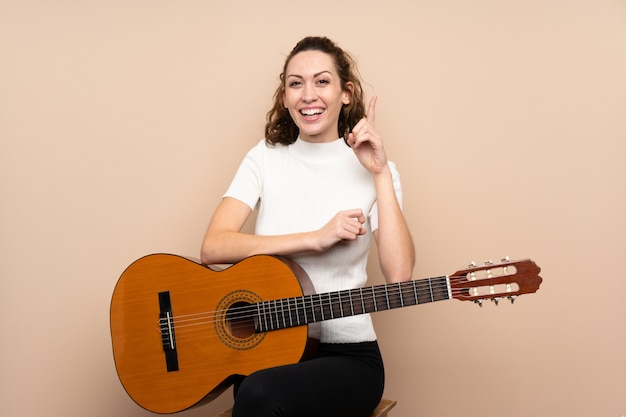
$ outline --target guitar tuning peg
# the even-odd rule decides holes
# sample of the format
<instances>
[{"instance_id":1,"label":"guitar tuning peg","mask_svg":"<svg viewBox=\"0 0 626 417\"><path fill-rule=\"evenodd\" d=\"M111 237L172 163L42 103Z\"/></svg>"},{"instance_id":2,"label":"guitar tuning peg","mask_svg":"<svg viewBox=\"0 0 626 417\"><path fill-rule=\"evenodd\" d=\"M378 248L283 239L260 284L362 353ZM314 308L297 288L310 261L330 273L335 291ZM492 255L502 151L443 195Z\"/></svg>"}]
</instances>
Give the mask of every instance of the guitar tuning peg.
<instances>
[{"instance_id":1,"label":"guitar tuning peg","mask_svg":"<svg viewBox=\"0 0 626 417\"><path fill-rule=\"evenodd\" d=\"M506 297L511 301L511 304L514 304L515 300L518 297L516 296L508 296L510 297Z\"/></svg>"},{"instance_id":2,"label":"guitar tuning peg","mask_svg":"<svg viewBox=\"0 0 626 417\"><path fill-rule=\"evenodd\" d=\"M495 303L495 304L497 307L500 299L499 297L495 297L490 300Z\"/></svg>"},{"instance_id":3,"label":"guitar tuning peg","mask_svg":"<svg viewBox=\"0 0 626 417\"><path fill-rule=\"evenodd\" d=\"M469 269L470 268L473 268L477 266L476 262L472 261L468 264Z\"/></svg>"},{"instance_id":4,"label":"guitar tuning peg","mask_svg":"<svg viewBox=\"0 0 626 417\"><path fill-rule=\"evenodd\" d=\"M485 270L487 274L487 277L490 278L492 277L492 272L491 268L489 268ZM487 260L489 261L485 261L485 265L487 266L491 266L493 265L493 261L491 260Z\"/></svg>"},{"instance_id":5,"label":"guitar tuning peg","mask_svg":"<svg viewBox=\"0 0 626 417\"><path fill-rule=\"evenodd\" d=\"M481 307L482 309L483 301L482 299L481 299L476 299L478 300L474 300L474 303L478 304L480 308Z\"/></svg>"},{"instance_id":6,"label":"guitar tuning peg","mask_svg":"<svg viewBox=\"0 0 626 417\"><path fill-rule=\"evenodd\" d=\"M509 256L505 256L505 257L501 259L501 262L504 263L508 263L510 260Z\"/></svg>"}]
</instances>

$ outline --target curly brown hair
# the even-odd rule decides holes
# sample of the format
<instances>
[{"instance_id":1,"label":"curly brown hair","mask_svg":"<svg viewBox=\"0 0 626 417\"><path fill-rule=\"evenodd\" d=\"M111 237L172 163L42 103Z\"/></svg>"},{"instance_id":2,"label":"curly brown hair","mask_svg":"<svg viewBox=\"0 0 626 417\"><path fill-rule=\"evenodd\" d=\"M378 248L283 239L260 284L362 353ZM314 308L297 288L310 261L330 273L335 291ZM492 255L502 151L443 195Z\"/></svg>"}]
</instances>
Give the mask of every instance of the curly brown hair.
<instances>
[{"instance_id":1,"label":"curly brown hair","mask_svg":"<svg viewBox=\"0 0 626 417\"><path fill-rule=\"evenodd\" d=\"M333 58L340 80L342 89L347 90L346 84L350 82L354 86L349 104L343 105L338 123L338 132L346 141L351 130L365 115L365 108L360 76L355 61L350 54L344 51L332 41L325 37L306 37L299 41L287 57L280 78L280 83L274 94L274 104L272 108L267 114L267 122L265 128L265 140L267 144L274 145L278 143L288 145L295 142L299 134L299 130L284 105L285 83L285 74L289 63L294 56L300 52L313 50L323 52L329 55Z\"/></svg>"}]
</instances>

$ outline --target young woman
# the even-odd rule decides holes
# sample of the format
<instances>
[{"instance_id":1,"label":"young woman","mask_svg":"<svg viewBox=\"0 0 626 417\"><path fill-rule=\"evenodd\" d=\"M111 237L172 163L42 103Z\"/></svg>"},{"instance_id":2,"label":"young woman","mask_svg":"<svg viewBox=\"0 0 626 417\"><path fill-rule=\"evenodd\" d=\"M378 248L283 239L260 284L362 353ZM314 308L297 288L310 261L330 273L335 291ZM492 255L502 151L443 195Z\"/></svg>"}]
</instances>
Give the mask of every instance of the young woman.
<instances>
[{"instance_id":1,"label":"young woman","mask_svg":"<svg viewBox=\"0 0 626 417\"><path fill-rule=\"evenodd\" d=\"M381 269L387 283L405 281L411 278L415 259L414 246L401 209L402 193L398 173L393 163L388 161L382 141L374 127L376 97L371 100L366 114L361 83L353 59L328 38L308 37L300 41L287 57L274 98L274 105L267 116L266 137L248 152L210 222L201 250L202 261L207 264L236 262L254 254L273 254L288 257L304 268L319 293L363 287L367 281L366 266L371 240L375 240ZM322 321L320 345L315 358L297 364L263 370L246 377L236 388L233 417L306 416L364 417L369 415L381 398L384 386L384 368L369 314ZM241 233L242 227L258 205L255 234Z\"/></svg>"}]
</instances>

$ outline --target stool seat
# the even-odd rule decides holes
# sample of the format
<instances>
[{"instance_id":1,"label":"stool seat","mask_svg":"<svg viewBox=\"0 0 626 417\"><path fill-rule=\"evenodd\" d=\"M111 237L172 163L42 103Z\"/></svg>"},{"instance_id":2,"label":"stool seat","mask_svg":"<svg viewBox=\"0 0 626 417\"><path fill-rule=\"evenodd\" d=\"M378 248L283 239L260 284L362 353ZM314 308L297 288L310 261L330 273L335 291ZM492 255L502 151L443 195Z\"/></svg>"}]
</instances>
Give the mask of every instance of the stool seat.
<instances>
[{"instance_id":1,"label":"stool seat","mask_svg":"<svg viewBox=\"0 0 626 417\"><path fill-rule=\"evenodd\" d=\"M388 412L398 403L394 400L386 399L382 399L370 416L371 417L387 417Z\"/></svg>"},{"instance_id":2,"label":"stool seat","mask_svg":"<svg viewBox=\"0 0 626 417\"><path fill-rule=\"evenodd\" d=\"M371 417L387 417L388 413L397 403L395 400L382 399L370 416ZM215 417L231 417L232 408L223 412Z\"/></svg>"}]
</instances>

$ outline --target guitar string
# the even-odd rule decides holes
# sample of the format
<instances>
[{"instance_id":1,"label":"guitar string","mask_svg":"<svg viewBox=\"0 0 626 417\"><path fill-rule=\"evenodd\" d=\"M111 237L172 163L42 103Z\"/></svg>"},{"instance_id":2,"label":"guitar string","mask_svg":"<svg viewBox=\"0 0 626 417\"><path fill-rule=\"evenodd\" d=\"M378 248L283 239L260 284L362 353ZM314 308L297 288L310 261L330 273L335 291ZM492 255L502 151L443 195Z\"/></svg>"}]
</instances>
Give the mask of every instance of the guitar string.
<instances>
[{"instance_id":1,"label":"guitar string","mask_svg":"<svg viewBox=\"0 0 626 417\"><path fill-rule=\"evenodd\" d=\"M306 310L330 308L333 304L342 303L348 304L355 294L360 297L357 304L368 304L373 303L375 298L384 296L383 291L384 286L380 286L377 294L376 287L372 288L347 290L334 293L306 295L275 300L264 301L254 304L249 304L239 307L234 307L227 310L220 310L184 315L173 316L176 335L186 333L190 330L194 330L199 326L210 325L223 319L231 318L230 327L231 331L251 326L247 324L239 324L239 322L259 317L258 306L264 303L269 307L260 313L271 316L282 315L288 316L289 312L285 313L284 302L292 303L288 300L293 300L294 305L286 309L292 312L299 310L306 314ZM396 292L387 291L387 295L394 296L400 294L399 286L391 284L391 288L396 288ZM309 321L304 315L301 319L307 325ZM425 289L428 285L422 285L417 291ZM413 288L412 282L408 282L408 287ZM332 299L328 299L332 294L336 294ZM358 309L363 312L363 305ZM244 316L240 313L249 313Z\"/></svg>"},{"instance_id":2,"label":"guitar string","mask_svg":"<svg viewBox=\"0 0 626 417\"><path fill-rule=\"evenodd\" d=\"M188 322L195 322L199 320L207 320L200 324L209 324L215 322L215 317L221 317L228 315L228 319L236 319L241 320L260 316L256 306L266 304L265 311L261 311L261 315L281 314L286 311L307 310L315 308L325 308L339 304L343 307L343 304L349 305L352 299L352 310L354 306L354 301L361 305L361 300L375 310L377 306L369 305L375 299L378 301L386 301L379 299L388 296L393 297L406 295L398 289L397 291L386 291L385 294L368 291L369 294L359 294L360 298L354 299L354 294L348 292L347 294L332 293L323 294L324 298L317 294L307 295L271 300L261 301L257 303L248 304L238 307L232 307L227 310L219 310L196 313L184 315L171 316L178 328L181 327L189 326ZM452 289L452 295L460 295L468 291L465 289ZM395 305L385 308L382 305L381 311L400 306ZM249 315L241 315L240 312L250 311L255 310ZM362 305L356 310L363 311ZM416 290L418 291L423 290L425 286ZM348 316L355 315L363 313L354 313ZM342 307L340 313L346 310ZM416 297L410 297L414 300ZM335 294L335 298L331 296Z\"/></svg>"},{"instance_id":3,"label":"guitar string","mask_svg":"<svg viewBox=\"0 0 626 417\"><path fill-rule=\"evenodd\" d=\"M213 338L220 337L216 332L206 332L206 326L210 326L221 321L209 316L215 312L195 314L202 317L195 319L196 322L180 325L175 319L175 336L177 340L183 340L189 337L197 337L198 333L205 337ZM242 324L235 322L231 322L226 331L231 334L235 334L239 332L246 333L240 337L234 336L243 340L258 333L263 333L269 331L301 326L324 320L317 320L313 321L307 320L301 320L301 323L297 324L283 326L282 310L276 309L271 313L265 313L269 316L272 316L275 324L280 324L257 333L255 323ZM259 316L254 308L255 313L243 317L243 319L250 319ZM465 291L453 289L452 295L462 295ZM306 308L315 308L319 310L321 304L316 304L312 307L310 306ZM162 337L164 343L169 343L169 337ZM289 316L286 312L284 321L289 323ZM215 311L223 316L226 315L225 311ZM321 306L327 306L331 303L322 303ZM242 308L253 308L253 305L249 305ZM386 311L386 308L377 310L378 311ZM448 299L442 297L441 301ZM350 314L349 316L362 314ZM158 327L156 331L161 332Z\"/></svg>"},{"instance_id":4,"label":"guitar string","mask_svg":"<svg viewBox=\"0 0 626 417\"><path fill-rule=\"evenodd\" d=\"M304 325L314 321L320 321L347 316L365 314L364 305L370 308L369 312L382 311L403 306L397 302L392 305L390 300L386 297L400 297L410 302L409 306L419 304L414 302L416 296L406 297L406 293L417 292L429 287L430 283L419 283L413 286L413 280L396 285L390 284L372 288L347 290L333 293L306 295L259 302L255 304L248 304L223 310L210 311L185 315L173 316L176 336L182 336L200 328L224 320L229 320L229 330L234 331L241 329L250 329L255 323L244 321L263 316L270 322L270 329ZM456 289L452 288L450 296L441 300L468 293L468 289ZM315 310L318 320L309 320L306 311ZM326 316L332 310L331 317L323 318L322 308L327 310ZM448 292L448 286L437 289L438 293ZM264 303L268 306L260 312L258 306ZM349 304L351 314L344 314ZM459 279L450 279L452 285ZM358 295L358 299L354 300L354 293ZM337 317L332 317L333 313L339 313ZM340 306L333 310L331 305ZM354 308L355 300L358 308ZM299 316L300 310L304 316Z\"/></svg>"},{"instance_id":5,"label":"guitar string","mask_svg":"<svg viewBox=\"0 0 626 417\"><path fill-rule=\"evenodd\" d=\"M404 287L410 287L408 290L400 291L397 284L390 284L372 287L353 289L321 294L302 295L293 297L286 297L274 300L262 300L256 303L252 303L237 307L232 307L227 310L218 310L195 313L184 315L178 315L171 317L177 323L182 322L189 318L194 321L197 316L206 316L222 314L226 311L231 311L234 315L239 311L248 309L252 306L263 304L293 300L304 300L305 308L310 308L310 306L326 306L340 302L349 302L356 294L358 302L362 299L366 301L372 300L376 297L380 297L387 295L394 297L407 292L418 292L430 288L430 284L426 283L418 283L418 285L412 285L413 281L398 283ZM383 290L384 286L392 290ZM327 297L333 297L330 301ZM324 296L323 300L321 296Z\"/></svg>"},{"instance_id":6,"label":"guitar string","mask_svg":"<svg viewBox=\"0 0 626 417\"><path fill-rule=\"evenodd\" d=\"M394 296L402 293L401 287L408 287L408 291L417 293L432 286L432 281L436 280L441 284L446 277L436 277L435 278L406 281L394 284L385 284L348 290L342 290L330 293L320 294L305 295L293 297L289 297L273 300L262 300L256 303L247 304L241 307L231 307L228 311L234 312L239 309L244 309L252 305L289 300L309 298L323 295L327 296L340 295L339 299L335 298L328 302L328 305L338 302L342 302L347 297L348 302L353 297L352 292L359 292L361 296L366 292L372 292L372 298L379 295L382 290L388 295ZM223 311L209 311L185 315L181 315L173 317L177 321L184 321L183 317L189 317L209 315L217 313L223 314ZM453 286L459 283L467 280L465 276L455 276L446 278L449 280L452 292L456 290ZM491 277L493 278L508 276L509 277L517 274L506 273L508 274L496 274ZM460 294L469 289L465 288L458 290ZM389 292L389 288L392 291L397 290L397 293ZM321 304L316 300L316 307ZM486 285L476 285L476 287L482 287ZM480 284L481 278L475 283ZM321 306L327 306L323 302ZM375 292L379 289L379 293Z\"/></svg>"}]
</instances>

